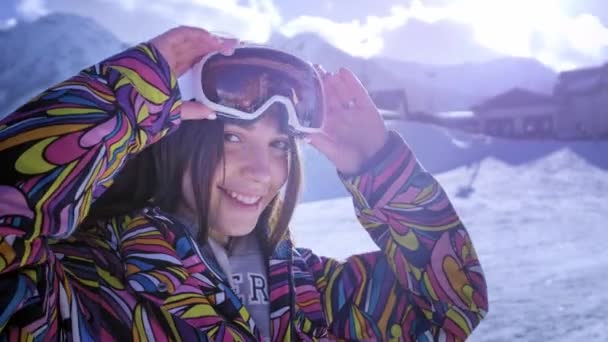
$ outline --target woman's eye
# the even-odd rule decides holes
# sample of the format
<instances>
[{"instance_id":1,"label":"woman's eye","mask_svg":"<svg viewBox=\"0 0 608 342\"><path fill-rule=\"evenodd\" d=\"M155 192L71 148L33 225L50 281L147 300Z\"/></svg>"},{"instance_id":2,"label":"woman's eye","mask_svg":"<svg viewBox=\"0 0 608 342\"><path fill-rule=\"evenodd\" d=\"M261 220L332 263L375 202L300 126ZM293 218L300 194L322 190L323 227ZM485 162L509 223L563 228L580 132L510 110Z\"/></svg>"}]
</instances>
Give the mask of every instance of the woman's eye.
<instances>
[{"instance_id":1,"label":"woman's eye","mask_svg":"<svg viewBox=\"0 0 608 342\"><path fill-rule=\"evenodd\" d=\"M224 140L228 142L239 142L242 140L235 134L229 133L225 133L224 136Z\"/></svg>"},{"instance_id":2,"label":"woman's eye","mask_svg":"<svg viewBox=\"0 0 608 342\"><path fill-rule=\"evenodd\" d=\"M291 150L291 145L289 141L280 140L273 142L273 146L278 149L284 152L287 152Z\"/></svg>"}]
</instances>

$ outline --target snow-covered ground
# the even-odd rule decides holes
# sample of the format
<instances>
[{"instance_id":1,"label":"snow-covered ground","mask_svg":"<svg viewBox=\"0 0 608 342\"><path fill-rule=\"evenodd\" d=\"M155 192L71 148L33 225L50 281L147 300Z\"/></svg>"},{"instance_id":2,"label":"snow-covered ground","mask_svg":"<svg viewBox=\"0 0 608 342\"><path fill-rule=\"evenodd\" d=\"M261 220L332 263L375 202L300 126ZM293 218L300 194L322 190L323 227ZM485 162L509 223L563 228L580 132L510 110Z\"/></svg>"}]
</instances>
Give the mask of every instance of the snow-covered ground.
<instances>
[{"instance_id":1,"label":"snow-covered ground","mask_svg":"<svg viewBox=\"0 0 608 342\"><path fill-rule=\"evenodd\" d=\"M461 167L436 176L447 191L472 236L488 281L490 301L490 313L473 334L469 341L608 341L608 212L608 171L598 168L569 149L559 149L537 160L517 165L511 165L490 157L468 167ZM300 204L292 225L297 245L310 247L319 254L340 258L356 253L377 249L354 217L350 197Z\"/></svg>"}]
</instances>

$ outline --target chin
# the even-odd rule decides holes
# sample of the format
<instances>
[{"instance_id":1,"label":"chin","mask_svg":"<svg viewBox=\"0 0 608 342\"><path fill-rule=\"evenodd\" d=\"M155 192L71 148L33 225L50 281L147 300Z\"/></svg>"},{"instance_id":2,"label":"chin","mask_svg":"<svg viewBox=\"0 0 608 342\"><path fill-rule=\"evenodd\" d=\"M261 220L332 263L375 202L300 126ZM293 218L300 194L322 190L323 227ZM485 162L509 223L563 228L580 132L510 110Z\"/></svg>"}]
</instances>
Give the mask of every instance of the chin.
<instances>
[{"instance_id":1,"label":"chin","mask_svg":"<svg viewBox=\"0 0 608 342\"><path fill-rule=\"evenodd\" d=\"M235 223L231 225L229 225L227 229L222 229L222 231L226 235L233 237L238 237L247 235L251 233L255 228L257 222L250 224L246 224L240 223L242 224Z\"/></svg>"}]
</instances>

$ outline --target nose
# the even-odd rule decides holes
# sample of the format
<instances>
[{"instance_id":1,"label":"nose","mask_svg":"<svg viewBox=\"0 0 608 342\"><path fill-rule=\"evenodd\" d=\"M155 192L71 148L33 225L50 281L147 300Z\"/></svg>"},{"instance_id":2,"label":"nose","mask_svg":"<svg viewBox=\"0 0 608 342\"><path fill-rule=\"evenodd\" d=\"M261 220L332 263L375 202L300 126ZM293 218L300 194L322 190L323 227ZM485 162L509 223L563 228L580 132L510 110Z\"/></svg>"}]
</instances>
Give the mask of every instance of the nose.
<instances>
[{"instance_id":1,"label":"nose","mask_svg":"<svg viewBox=\"0 0 608 342\"><path fill-rule=\"evenodd\" d=\"M269 184L271 180L271 162L268 154L265 150L258 148L249 148L243 157L245 159L243 164L242 171L243 175L248 179L257 183Z\"/></svg>"}]
</instances>

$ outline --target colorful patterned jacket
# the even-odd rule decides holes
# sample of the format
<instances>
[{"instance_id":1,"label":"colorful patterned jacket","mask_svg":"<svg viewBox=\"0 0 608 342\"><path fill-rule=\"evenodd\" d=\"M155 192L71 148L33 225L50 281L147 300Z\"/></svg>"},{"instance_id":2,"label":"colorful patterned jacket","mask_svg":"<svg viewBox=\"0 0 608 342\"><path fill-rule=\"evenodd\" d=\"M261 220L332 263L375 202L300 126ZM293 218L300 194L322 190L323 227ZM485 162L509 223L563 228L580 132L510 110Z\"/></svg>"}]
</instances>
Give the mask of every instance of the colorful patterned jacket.
<instances>
[{"instance_id":1,"label":"colorful patterned jacket","mask_svg":"<svg viewBox=\"0 0 608 342\"><path fill-rule=\"evenodd\" d=\"M0 122L0 341L84 340L231 341L256 340L259 336L255 323L221 274L213 259L203 254L186 230L158 208L146 208L127 216L113 218L90 227L79 225L87 214L93 201L105 191L128 159L176 129L180 122L180 97L175 78L164 59L150 45L143 44L108 59L47 90ZM486 283L469 236L440 185L420 167L407 145L399 138L385 159L359 176L342 179L352 195L359 221L381 249L340 262L314 255L310 250L295 248L287 237L282 240L269 259L268 270L272 341L313 340L427 340L458 341L466 338L487 312Z\"/></svg>"}]
</instances>

